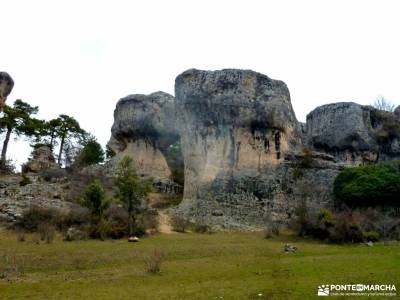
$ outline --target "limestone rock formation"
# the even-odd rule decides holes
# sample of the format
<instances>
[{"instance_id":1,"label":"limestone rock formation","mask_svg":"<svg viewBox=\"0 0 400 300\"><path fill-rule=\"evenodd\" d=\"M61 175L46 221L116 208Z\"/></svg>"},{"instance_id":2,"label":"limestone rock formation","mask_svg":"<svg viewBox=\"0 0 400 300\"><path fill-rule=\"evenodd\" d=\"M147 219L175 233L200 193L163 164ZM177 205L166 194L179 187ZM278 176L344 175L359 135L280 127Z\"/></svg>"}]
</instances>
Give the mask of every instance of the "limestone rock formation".
<instances>
[{"instance_id":1,"label":"limestone rock formation","mask_svg":"<svg viewBox=\"0 0 400 300\"><path fill-rule=\"evenodd\" d=\"M307 123L299 123L292 108L289 91L285 83L252 71L231 69L216 71L204 71L192 69L179 75L175 82L175 97L161 92L148 95L132 95L119 100L114 113L114 122L109 146L117 153L115 158L101 170L109 172L122 156L127 155L133 157L139 175L156 178L154 185L161 193L179 193L180 185L171 184L171 174L182 169L182 161L178 158L182 150L184 165L184 177L178 183L184 182L183 202L172 211L181 217L194 221L227 229L259 229L272 222L287 224L296 214L298 207L306 206L310 210L333 206L333 182L338 173L346 166L400 158L400 107L393 112L387 112L350 102L333 103L316 108L307 117ZM172 161L168 153L173 148L175 157Z\"/></svg>"},{"instance_id":2,"label":"limestone rock formation","mask_svg":"<svg viewBox=\"0 0 400 300\"><path fill-rule=\"evenodd\" d=\"M0 112L2 111L5 105L6 100L8 95L10 94L12 90L14 85L14 81L13 80L9 74L5 72L0 72Z\"/></svg>"},{"instance_id":3,"label":"limestone rock formation","mask_svg":"<svg viewBox=\"0 0 400 300\"><path fill-rule=\"evenodd\" d=\"M399 124L396 125L395 114L389 112L381 111L370 106L365 106L350 102L340 102L325 105L318 107L307 115L306 134L306 141L308 146L315 150L327 153L334 155L337 159L351 165L356 165L368 162L369 163L387 159L391 156L400 156L400 152L398 148L398 138L393 130L396 126L400 128Z\"/></svg>"},{"instance_id":4,"label":"limestone rock formation","mask_svg":"<svg viewBox=\"0 0 400 300\"><path fill-rule=\"evenodd\" d=\"M266 213L271 212L265 206L267 197L271 199L270 186L256 186L262 183L261 176L270 177L283 161L285 156L299 149L301 140L301 131L292 108L288 89L283 81L273 80L264 75L248 70L239 70L203 71L191 69L178 76L175 82L176 103L179 113L182 148L185 165L185 177L184 198L179 209L190 216L207 217L215 211L221 211L231 219L226 222L233 224L232 218L242 219L244 223L260 222ZM248 216L242 215L248 212Z\"/></svg>"},{"instance_id":5,"label":"limestone rock formation","mask_svg":"<svg viewBox=\"0 0 400 300\"><path fill-rule=\"evenodd\" d=\"M23 170L24 172L28 172L37 173L43 170L56 168L60 168L59 167L55 161L55 159L51 150L49 146L43 145L33 150L32 155L32 156L27 163L23 165Z\"/></svg>"},{"instance_id":6,"label":"limestone rock formation","mask_svg":"<svg viewBox=\"0 0 400 300\"><path fill-rule=\"evenodd\" d=\"M398 106L397 107L394 112L395 115L398 122L399 121L400 123L400 105Z\"/></svg>"},{"instance_id":7,"label":"limestone rock formation","mask_svg":"<svg viewBox=\"0 0 400 300\"><path fill-rule=\"evenodd\" d=\"M307 143L317 150L333 153L336 155L343 155L342 159L351 161L351 153L376 152L377 145L371 133L370 113L371 107L364 106L351 102L342 102L319 106L307 115L306 131L307 137Z\"/></svg>"},{"instance_id":8,"label":"limestone rock formation","mask_svg":"<svg viewBox=\"0 0 400 300\"><path fill-rule=\"evenodd\" d=\"M175 123L176 117L174 103L174 97L164 92L157 92L149 95L143 95L139 94L127 96L119 101L114 112L114 123L112 127L112 135L108 145L115 151L116 157L112 160L116 162L125 155L133 158L137 172L142 176L149 176L157 178L168 178L172 175L163 152L172 144L177 141L179 137Z\"/></svg>"}]
</instances>

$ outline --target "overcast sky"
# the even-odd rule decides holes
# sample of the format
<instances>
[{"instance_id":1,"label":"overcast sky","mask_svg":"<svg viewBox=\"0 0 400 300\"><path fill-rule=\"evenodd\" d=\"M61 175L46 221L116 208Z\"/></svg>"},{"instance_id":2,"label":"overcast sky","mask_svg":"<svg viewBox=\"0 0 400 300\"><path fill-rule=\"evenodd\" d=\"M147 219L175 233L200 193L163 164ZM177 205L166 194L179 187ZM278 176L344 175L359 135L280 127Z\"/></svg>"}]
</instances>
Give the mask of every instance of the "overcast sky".
<instances>
[{"instance_id":1,"label":"overcast sky","mask_svg":"<svg viewBox=\"0 0 400 300\"><path fill-rule=\"evenodd\" d=\"M104 145L108 140L113 119L113 110L118 99L132 93L149 93L160 90L173 94L175 76L189 68L207 69L238 68L251 69L287 83L297 117L301 121L305 121L306 114L321 104L342 101L353 101L363 104L371 104L377 96L382 95L396 104L400 104L400 1L349 1L297 1L206 0L114 1L39 1L0 0L1 22L0 71L7 71L14 78L15 87L8 99L8 105L18 98L40 107L39 117L49 119L62 113L72 115ZM20 164L25 160L30 149L12 144L8 155Z\"/></svg>"}]
</instances>

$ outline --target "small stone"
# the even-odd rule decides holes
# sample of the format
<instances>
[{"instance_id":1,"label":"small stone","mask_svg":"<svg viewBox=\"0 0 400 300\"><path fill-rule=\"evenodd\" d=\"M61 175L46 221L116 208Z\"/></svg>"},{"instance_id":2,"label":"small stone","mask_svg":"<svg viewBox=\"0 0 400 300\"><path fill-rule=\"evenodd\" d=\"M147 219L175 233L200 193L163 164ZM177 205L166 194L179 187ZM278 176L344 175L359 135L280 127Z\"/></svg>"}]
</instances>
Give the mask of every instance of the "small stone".
<instances>
[{"instance_id":1,"label":"small stone","mask_svg":"<svg viewBox=\"0 0 400 300\"><path fill-rule=\"evenodd\" d=\"M135 236L134 237L130 237L128 238L128 242L139 242L139 238Z\"/></svg>"},{"instance_id":2,"label":"small stone","mask_svg":"<svg viewBox=\"0 0 400 300\"><path fill-rule=\"evenodd\" d=\"M294 246L289 244L285 244L284 249L283 247L283 252L287 253L292 252L292 253L297 252L298 248L297 250L297 247Z\"/></svg>"},{"instance_id":3,"label":"small stone","mask_svg":"<svg viewBox=\"0 0 400 300\"><path fill-rule=\"evenodd\" d=\"M223 216L223 212L220 210L214 210L212 213L213 216Z\"/></svg>"},{"instance_id":4,"label":"small stone","mask_svg":"<svg viewBox=\"0 0 400 300\"><path fill-rule=\"evenodd\" d=\"M82 240L86 238L86 234L82 231L74 227L69 227L67 231L65 236L65 240L67 241Z\"/></svg>"}]
</instances>

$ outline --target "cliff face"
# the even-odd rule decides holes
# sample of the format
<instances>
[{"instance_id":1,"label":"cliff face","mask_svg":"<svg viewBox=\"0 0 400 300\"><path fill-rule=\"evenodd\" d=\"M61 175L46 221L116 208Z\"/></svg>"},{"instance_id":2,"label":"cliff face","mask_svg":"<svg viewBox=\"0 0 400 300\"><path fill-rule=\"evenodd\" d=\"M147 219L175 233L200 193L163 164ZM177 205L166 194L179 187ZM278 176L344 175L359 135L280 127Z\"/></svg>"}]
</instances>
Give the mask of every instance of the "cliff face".
<instances>
[{"instance_id":1,"label":"cliff face","mask_svg":"<svg viewBox=\"0 0 400 300\"><path fill-rule=\"evenodd\" d=\"M179 112L182 149L185 167L185 179L184 198L180 208L181 212L191 217L207 218L207 222L214 222L211 216L228 218L223 222L233 226L238 221L232 220L240 218L243 224L261 221L267 211L266 204L266 195L271 187L262 186L262 176L270 177L283 162L286 155L299 149L301 132L291 105L289 91L283 82L271 79L264 75L252 71L234 70L210 71L188 70L177 77L175 82L176 104ZM269 193L270 198L274 197Z\"/></svg>"},{"instance_id":2,"label":"cliff face","mask_svg":"<svg viewBox=\"0 0 400 300\"><path fill-rule=\"evenodd\" d=\"M114 121L111 138L108 144L115 152L116 156L113 160L116 162L125 155L133 158L138 174L142 176L151 176L157 178L170 178L171 172L163 153L170 145L177 141L179 137L176 129L175 122L176 117L173 96L162 92L157 92L149 95L131 95L121 99L117 104L114 114Z\"/></svg>"},{"instance_id":3,"label":"cliff face","mask_svg":"<svg viewBox=\"0 0 400 300\"><path fill-rule=\"evenodd\" d=\"M2 111L5 105L6 99L7 101L7 97L11 92L12 90L14 85L14 81L13 80L9 74L5 72L0 72L0 111Z\"/></svg>"},{"instance_id":4,"label":"cliff face","mask_svg":"<svg viewBox=\"0 0 400 300\"><path fill-rule=\"evenodd\" d=\"M393 113L354 103L336 103L318 107L308 115L306 124L298 123L292 108L289 91L285 83L249 70L236 70L204 71L192 69L179 75L175 82L175 98L170 95L160 92L149 95L132 95L119 100L114 113L114 123L109 144L117 154L115 162L124 155L132 156L140 175L153 177L164 179L171 178L171 168L184 169L184 193L183 200L173 213L190 220L226 228L263 228L267 222L289 223L300 205L306 205L310 210L333 206L333 182L340 170L347 166L400 158L400 107ZM182 148L184 168L176 152L172 163L168 163L168 151Z\"/></svg>"}]
</instances>

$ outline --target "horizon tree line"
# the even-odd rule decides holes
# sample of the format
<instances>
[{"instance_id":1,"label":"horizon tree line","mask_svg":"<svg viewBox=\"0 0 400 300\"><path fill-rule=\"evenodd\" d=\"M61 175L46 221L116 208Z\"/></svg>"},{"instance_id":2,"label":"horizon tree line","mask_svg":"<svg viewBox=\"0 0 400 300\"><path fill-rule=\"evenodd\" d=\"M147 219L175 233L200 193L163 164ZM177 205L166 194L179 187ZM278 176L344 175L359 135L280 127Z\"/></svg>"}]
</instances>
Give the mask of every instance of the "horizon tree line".
<instances>
[{"instance_id":1,"label":"horizon tree line","mask_svg":"<svg viewBox=\"0 0 400 300\"><path fill-rule=\"evenodd\" d=\"M105 152L94 136L83 129L75 118L65 114L61 114L56 118L48 120L39 119L35 117L39 110L38 106L32 106L28 103L18 99L12 106L6 105L4 109L3 115L0 119L0 134L4 136L0 159L0 169L4 171L7 167L7 153L10 140L13 135L16 138L24 138L31 142L31 147L36 148L40 146L45 145L49 147L54 154L58 145L57 163L60 167L64 165L66 167L70 166L77 160L80 164L87 165L104 161Z\"/></svg>"}]
</instances>

